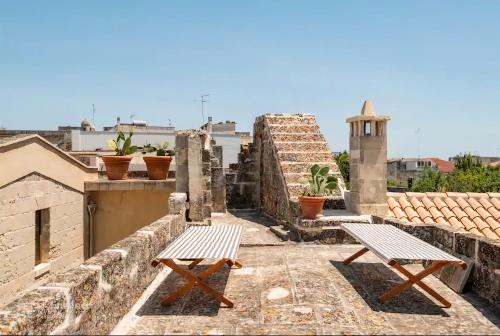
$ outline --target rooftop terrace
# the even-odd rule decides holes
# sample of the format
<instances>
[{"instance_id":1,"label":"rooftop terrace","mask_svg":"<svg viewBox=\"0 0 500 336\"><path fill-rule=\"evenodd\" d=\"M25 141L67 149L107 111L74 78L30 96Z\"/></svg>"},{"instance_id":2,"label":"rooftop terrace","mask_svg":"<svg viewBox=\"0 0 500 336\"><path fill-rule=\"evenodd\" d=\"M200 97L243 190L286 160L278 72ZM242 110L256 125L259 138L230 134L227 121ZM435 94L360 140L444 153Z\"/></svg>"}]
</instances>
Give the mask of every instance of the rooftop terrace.
<instances>
[{"instance_id":1,"label":"rooftop terrace","mask_svg":"<svg viewBox=\"0 0 500 336\"><path fill-rule=\"evenodd\" d=\"M345 266L341 261L359 249L360 245L323 245L283 242L269 231L269 220L246 211L233 214L213 216L213 224L239 223L244 225L244 236L238 256L244 267L240 269L223 269L209 278L208 283L221 291L236 304L233 309L225 308L195 288L167 308L160 305L161 298L183 284L184 280L176 274L163 269L129 312L116 327L113 333L118 334L332 334L500 334L500 314L489 309L487 304L472 293L457 294L437 279L431 276L423 280L452 302L452 308L446 309L414 286L385 305L377 302L378 296L403 279L371 253L366 254L351 265ZM417 271L423 266L415 264L406 266L412 271ZM203 263L197 266L197 271L205 269L208 265Z\"/></svg>"}]
</instances>

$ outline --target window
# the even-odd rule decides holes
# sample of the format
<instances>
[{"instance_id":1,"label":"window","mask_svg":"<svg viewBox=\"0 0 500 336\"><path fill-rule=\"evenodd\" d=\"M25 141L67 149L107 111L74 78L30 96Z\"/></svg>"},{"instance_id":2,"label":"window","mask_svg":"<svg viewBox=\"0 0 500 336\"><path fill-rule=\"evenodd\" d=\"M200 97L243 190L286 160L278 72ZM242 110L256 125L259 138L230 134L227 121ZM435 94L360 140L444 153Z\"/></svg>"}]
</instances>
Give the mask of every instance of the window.
<instances>
[{"instance_id":1,"label":"window","mask_svg":"<svg viewBox=\"0 0 500 336\"><path fill-rule=\"evenodd\" d=\"M369 121L365 121L364 124L364 135L371 135L371 122Z\"/></svg>"},{"instance_id":2,"label":"window","mask_svg":"<svg viewBox=\"0 0 500 336\"><path fill-rule=\"evenodd\" d=\"M49 234L50 230L50 214L49 209L43 209L35 211L35 266L44 263L48 262L48 258L50 246L50 238Z\"/></svg>"}]
</instances>

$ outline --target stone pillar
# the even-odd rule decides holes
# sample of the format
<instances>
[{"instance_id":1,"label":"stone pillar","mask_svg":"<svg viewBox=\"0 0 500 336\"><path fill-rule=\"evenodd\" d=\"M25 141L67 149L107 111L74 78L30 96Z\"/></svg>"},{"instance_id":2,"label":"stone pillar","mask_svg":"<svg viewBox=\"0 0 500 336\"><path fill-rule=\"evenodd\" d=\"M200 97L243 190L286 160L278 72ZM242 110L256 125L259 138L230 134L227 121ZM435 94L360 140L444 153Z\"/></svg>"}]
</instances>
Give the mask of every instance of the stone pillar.
<instances>
[{"instance_id":1,"label":"stone pillar","mask_svg":"<svg viewBox=\"0 0 500 336\"><path fill-rule=\"evenodd\" d=\"M350 181L349 208L358 214L386 216L388 211L387 204L387 141L386 124L391 118L387 116L376 116L374 107L371 102L365 101L360 115L349 118L346 121L354 132L350 132Z\"/></svg>"},{"instance_id":2,"label":"stone pillar","mask_svg":"<svg viewBox=\"0 0 500 336\"><path fill-rule=\"evenodd\" d=\"M211 174L212 210L216 212L226 212L226 183L223 165L223 146L212 146Z\"/></svg>"},{"instance_id":3,"label":"stone pillar","mask_svg":"<svg viewBox=\"0 0 500 336\"><path fill-rule=\"evenodd\" d=\"M187 194L189 206L187 218L191 221L203 221L211 216L210 166L210 150L205 148L207 139L207 135L205 131L194 130L176 132L176 191L185 193ZM208 161L206 158L208 152Z\"/></svg>"}]
</instances>

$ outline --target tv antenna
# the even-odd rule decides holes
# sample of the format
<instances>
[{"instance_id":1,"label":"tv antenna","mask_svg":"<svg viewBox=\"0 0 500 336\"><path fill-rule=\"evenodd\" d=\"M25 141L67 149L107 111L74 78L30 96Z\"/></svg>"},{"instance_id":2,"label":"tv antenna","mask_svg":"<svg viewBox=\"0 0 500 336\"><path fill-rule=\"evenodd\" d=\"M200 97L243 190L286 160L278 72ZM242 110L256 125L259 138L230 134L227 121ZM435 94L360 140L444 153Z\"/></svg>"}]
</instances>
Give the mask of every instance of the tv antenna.
<instances>
[{"instance_id":1,"label":"tv antenna","mask_svg":"<svg viewBox=\"0 0 500 336\"><path fill-rule=\"evenodd\" d=\"M206 95L202 95L201 94L200 99L193 100L201 103L201 108L202 120L203 124L205 124L204 117L204 103L208 102L209 101L204 98L209 96L209 94L204 94Z\"/></svg>"},{"instance_id":2,"label":"tv antenna","mask_svg":"<svg viewBox=\"0 0 500 336\"><path fill-rule=\"evenodd\" d=\"M95 106L96 105L92 104L92 124L95 129L95 113L96 111Z\"/></svg>"}]
</instances>

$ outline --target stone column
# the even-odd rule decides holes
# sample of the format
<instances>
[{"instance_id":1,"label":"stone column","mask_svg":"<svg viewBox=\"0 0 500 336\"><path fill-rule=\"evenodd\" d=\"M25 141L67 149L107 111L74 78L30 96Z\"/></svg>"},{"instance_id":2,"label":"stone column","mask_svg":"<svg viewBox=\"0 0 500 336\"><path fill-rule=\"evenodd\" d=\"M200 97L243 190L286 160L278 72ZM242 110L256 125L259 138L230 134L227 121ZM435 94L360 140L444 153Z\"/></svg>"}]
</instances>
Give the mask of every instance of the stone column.
<instances>
[{"instance_id":1,"label":"stone column","mask_svg":"<svg viewBox=\"0 0 500 336\"><path fill-rule=\"evenodd\" d=\"M211 174L212 210L216 212L226 212L226 183L223 165L223 150L222 146L212 146Z\"/></svg>"}]
</instances>

